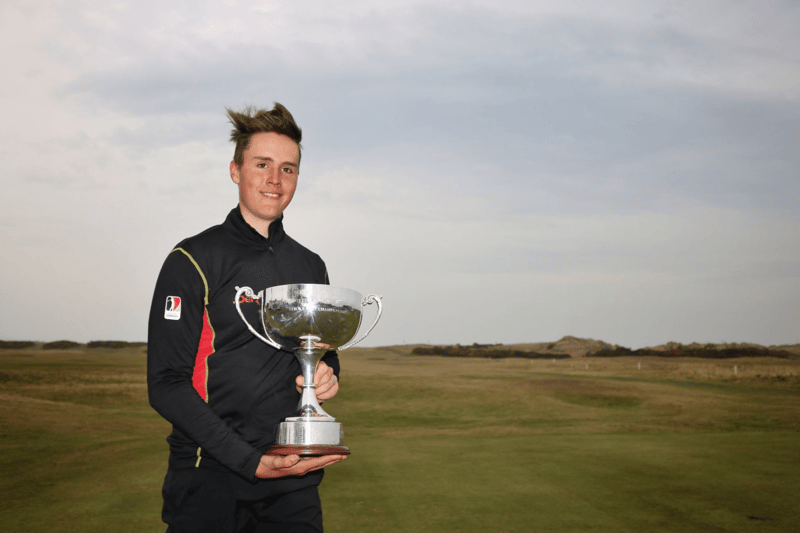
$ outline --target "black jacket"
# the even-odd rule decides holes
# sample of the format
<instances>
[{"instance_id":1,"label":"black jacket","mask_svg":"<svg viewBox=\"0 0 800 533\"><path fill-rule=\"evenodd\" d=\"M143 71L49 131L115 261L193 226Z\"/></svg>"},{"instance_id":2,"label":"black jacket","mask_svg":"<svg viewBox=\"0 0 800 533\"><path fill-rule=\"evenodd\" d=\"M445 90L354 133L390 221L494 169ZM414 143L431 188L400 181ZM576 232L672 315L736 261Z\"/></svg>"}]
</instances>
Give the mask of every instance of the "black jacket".
<instances>
[{"instance_id":1,"label":"black jacket","mask_svg":"<svg viewBox=\"0 0 800 533\"><path fill-rule=\"evenodd\" d=\"M273 441L275 426L295 411L299 398L294 379L301 373L299 364L292 353L275 349L254 336L246 327L237 312L234 300L238 287L249 286L256 293L268 287L292 283L328 283L326 268L320 257L302 246L283 231L282 219L271 223L268 240L245 222L238 207L231 211L224 223L183 241L168 255L158 278L150 312L148 338L148 389L150 402L154 409L174 426L169 439L171 468L194 467L230 470L253 484L260 457ZM258 314L258 302L242 297L241 309L257 331L261 330ZM338 357L333 351L323 359L339 375ZM307 477L318 482L323 474L311 472ZM288 482L284 480L268 480L278 484Z\"/></svg>"}]
</instances>

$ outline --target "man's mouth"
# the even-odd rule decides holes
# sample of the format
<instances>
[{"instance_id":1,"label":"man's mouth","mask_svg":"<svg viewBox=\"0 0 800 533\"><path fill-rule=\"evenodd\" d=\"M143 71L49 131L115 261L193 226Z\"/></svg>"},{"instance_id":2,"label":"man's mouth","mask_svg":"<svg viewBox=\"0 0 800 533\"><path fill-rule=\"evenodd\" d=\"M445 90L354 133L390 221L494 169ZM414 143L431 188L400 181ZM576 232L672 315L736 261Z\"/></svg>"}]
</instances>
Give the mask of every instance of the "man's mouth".
<instances>
[{"instance_id":1,"label":"man's mouth","mask_svg":"<svg viewBox=\"0 0 800 533\"><path fill-rule=\"evenodd\" d=\"M261 192L262 195L268 198L276 199L280 196L277 193Z\"/></svg>"}]
</instances>

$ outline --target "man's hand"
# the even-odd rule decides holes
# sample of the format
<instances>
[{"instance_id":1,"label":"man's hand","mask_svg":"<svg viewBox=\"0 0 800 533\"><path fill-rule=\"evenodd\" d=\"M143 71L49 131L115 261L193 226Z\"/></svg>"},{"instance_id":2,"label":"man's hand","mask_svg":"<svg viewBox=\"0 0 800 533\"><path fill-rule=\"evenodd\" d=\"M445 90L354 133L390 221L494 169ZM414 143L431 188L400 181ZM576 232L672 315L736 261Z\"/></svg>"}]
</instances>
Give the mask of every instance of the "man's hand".
<instances>
[{"instance_id":1,"label":"man's hand","mask_svg":"<svg viewBox=\"0 0 800 533\"><path fill-rule=\"evenodd\" d=\"M305 457L301 458L299 455L277 456L264 454L261 458L255 476L264 479L291 476L300 476L312 471L320 469L343 460L348 456L340 455L333 455L314 457Z\"/></svg>"},{"instance_id":2,"label":"man's hand","mask_svg":"<svg viewBox=\"0 0 800 533\"><path fill-rule=\"evenodd\" d=\"M338 378L333 374L333 369L321 360L316 367L314 378L314 383L316 386L315 392L317 400L320 402L330 399L335 396L339 389ZM297 389L299 393L304 383L304 377L301 375L296 378Z\"/></svg>"}]
</instances>

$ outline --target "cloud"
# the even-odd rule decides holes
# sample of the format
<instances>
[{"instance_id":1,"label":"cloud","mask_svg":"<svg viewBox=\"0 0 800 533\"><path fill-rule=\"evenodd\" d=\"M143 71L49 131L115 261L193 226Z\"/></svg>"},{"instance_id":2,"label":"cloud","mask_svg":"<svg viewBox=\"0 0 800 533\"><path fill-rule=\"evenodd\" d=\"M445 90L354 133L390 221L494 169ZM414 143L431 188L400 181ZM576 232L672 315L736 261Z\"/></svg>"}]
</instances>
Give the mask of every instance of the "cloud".
<instances>
[{"instance_id":1,"label":"cloud","mask_svg":"<svg viewBox=\"0 0 800 533\"><path fill-rule=\"evenodd\" d=\"M16 258L0 266L5 307L0 337L143 340L150 291L163 257L177 241L220 222L237 200L226 170L232 152L223 108L284 102L305 130L300 189L287 214L287 231L326 258L334 283L385 295L386 317L367 342L509 342L554 339L563 334L591 336L630 345L667 341L737 340L788 342L796 336L787 314L800 290L796 275L800 252L791 237L797 225L796 139L800 110L800 10L790 2L559 2L350 2L119 3L13 2L0 6L0 38L8 51L1 64L8 75L0 94L9 117L0 131L6 193L0 201L0 234L4 256ZM52 323L39 325L45 301Z\"/></svg>"}]
</instances>

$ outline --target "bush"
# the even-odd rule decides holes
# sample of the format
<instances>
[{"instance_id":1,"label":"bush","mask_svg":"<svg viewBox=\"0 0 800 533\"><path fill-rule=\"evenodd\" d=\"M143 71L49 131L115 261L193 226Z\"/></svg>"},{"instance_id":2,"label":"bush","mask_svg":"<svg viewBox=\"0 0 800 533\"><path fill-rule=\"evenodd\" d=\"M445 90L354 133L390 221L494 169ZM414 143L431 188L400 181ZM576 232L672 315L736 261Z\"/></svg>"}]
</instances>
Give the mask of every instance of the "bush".
<instances>
[{"instance_id":1,"label":"bush","mask_svg":"<svg viewBox=\"0 0 800 533\"><path fill-rule=\"evenodd\" d=\"M42 349L47 350L56 350L69 349L76 348L81 346L81 344L77 342L66 340L60 340L46 343L42 346Z\"/></svg>"},{"instance_id":2,"label":"bush","mask_svg":"<svg viewBox=\"0 0 800 533\"><path fill-rule=\"evenodd\" d=\"M795 354L785 351L752 346L732 347L725 347L719 348L712 344L686 346L677 343L669 345L668 350L656 350L649 348L634 350L620 346L588 354L587 357L653 356L658 357L687 357L721 359L752 357L796 358Z\"/></svg>"},{"instance_id":3,"label":"bush","mask_svg":"<svg viewBox=\"0 0 800 533\"><path fill-rule=\"evenodd\" d=\"M439 346L415 347L412 351L412 355L432 355L450 357L471 357L497 359L504 358L548 359L565 359L571 357L566 354L547 354L535 352L529 352L518 350L494 348L495 349L488 349L481 346L477 348L471 347L463 347L459 345L453 346Z\"/></svg>"},{"instance_id":4,"label":"bush","mask_svg":"<svg viewBox=\"0 0 800 533\"><path fill-rule=\"evenodd\" d=\"M21 349L30 348L36 344L32 341L0 341L0 349Z\"/></svg>"},{"instance_id":5,"label":"bush","mask_svg":"<svg viewBox=\"0 0 800 533\"><path fill-rule=\"evenodd\" d=\"M140 342L112 341L90 341L87 345L88 348L97 348L118 349L130 347L139 347L146 346L146 343Z\"/></svg>"}]
</instances>

